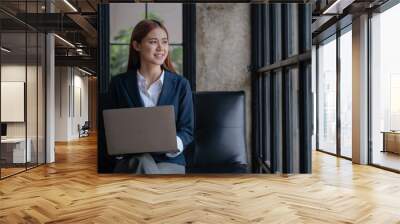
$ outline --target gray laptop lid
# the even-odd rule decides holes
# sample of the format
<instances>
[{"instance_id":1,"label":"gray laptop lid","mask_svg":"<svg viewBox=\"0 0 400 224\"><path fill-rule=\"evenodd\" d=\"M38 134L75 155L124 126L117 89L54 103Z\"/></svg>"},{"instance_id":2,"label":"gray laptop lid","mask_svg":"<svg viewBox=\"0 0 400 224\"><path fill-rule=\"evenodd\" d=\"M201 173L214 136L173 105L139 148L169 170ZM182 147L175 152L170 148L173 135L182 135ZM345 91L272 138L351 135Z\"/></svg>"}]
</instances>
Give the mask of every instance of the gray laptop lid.
<instances>
[{"instance_id":1,"label":"gray laptop lid","mask_svg":"<svg viewBox=\"0 0 400 224\"><path fill-rule=\"evenodd\" d=\"M104 110L103 112L105 133L106 137L108 154L113 155L120 155L136 153L153 152L177 152L176 131L174 110L173 106L160 106L158 107L151 107L129 108Z\"/></svg>"}]
</instances>

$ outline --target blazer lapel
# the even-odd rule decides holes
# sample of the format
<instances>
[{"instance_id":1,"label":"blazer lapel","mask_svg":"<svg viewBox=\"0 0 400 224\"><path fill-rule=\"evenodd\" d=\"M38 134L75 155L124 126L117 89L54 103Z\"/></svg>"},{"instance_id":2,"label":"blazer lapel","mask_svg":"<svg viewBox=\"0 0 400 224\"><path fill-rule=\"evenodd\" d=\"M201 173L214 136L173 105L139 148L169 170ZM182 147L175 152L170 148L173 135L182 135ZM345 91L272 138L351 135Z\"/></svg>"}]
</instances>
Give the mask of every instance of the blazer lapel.
<instances>
[{"instance_id":1,"label":"blazer lapel","mask_svg":"<svg viewBox=\"0 0 400 224\"><path fill-rule=\"evenodd\" d=\"M141 98L139 91L137 80L137 75L135 70L130 70L128 73L127 79L125 84L129 97L130 97L134 107L144 107L144 104Z\"/></svg>"},{"instance_id":2,"label":"blazer lapel","mask_svg":"<svg viewBox=\"0 0 400 224\"><path fill-rule=\"evenodd\" d=\"M171 104L172 101L170 99L173 92L175 88L175 84L176 84L173 76L175 76L166 70L163 71L165 71L164 76L164 80L162 88L158 101L157 106L163 105L167 105Z\"/></svg>"}]
</instances>

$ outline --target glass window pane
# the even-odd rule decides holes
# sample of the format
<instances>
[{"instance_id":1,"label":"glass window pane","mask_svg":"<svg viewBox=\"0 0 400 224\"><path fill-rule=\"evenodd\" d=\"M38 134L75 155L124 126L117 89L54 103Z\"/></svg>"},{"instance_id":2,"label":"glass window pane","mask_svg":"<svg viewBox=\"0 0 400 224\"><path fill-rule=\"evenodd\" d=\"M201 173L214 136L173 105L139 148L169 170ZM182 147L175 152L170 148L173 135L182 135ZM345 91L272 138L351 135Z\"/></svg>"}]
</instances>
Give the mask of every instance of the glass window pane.
<instances>
[{"instance_id":1,"label":"glass window pane","mask_svg":"<svg viewBox=\"0 0 400 224\"><path fill-rule=\"evenodd\" d=\"M110 45L110 71L111 77L117 75L121 73L126 72L127 68L129 53L129 45Z\"/></svg>"},{"instance_id":2,"label":"glass window pane","mask_svg":"<svg viewBox=\"0 0 400 224\"><path fill-rule=\"evenodd\" d=\"M318 146L320 150L322 150L333 153L336 153L336 41L334 36L332 41L325 44L320 45L318 55L318 63L319 67L318 72Z\"/></svg>"},{"instance_id":3,"label":"glass window pane","mask_svg":"<svg viewBox=\"0 0 400 224\"><path fill-rule=\"evenodd\" d=\"M396 28L400 19L400 3L384 12L373 16L371 20L372 37L371 38L372 43L371 56L372 61L371 88L371 117L372 149L372 163L393 169L400 170L400 115L399 111L400 79L400 67L398 53L400 49L398 42L400 38L400 32Z\"/></svg>"},{"instance_id":4,"label":"glass window pane","mask_svg":"<svg viewBox=\"0 0 400 224\"><path fill-rule=\"evenodd\" d=\"M110 43L122 43L129 44L132 30L135 25L140 21L145 18L145 3L110 3Z\"/></svg>"},{"instance_id":5,"label":"glass window pane","mask_svg":"<svg viewBox=\"0 0 400 224\"><path fill-rule=\"evenodd\" d=\"M342 35L340 38L340 96L340 109L341 131L341 155L351 158L352 156L352 34L351 30Z\"/></svg>"},{"instance_id":6,"label":"glass window pane","mask_svg":"<svg viewBox=\"0 0 400 224\"><path fill-rule=\"evenodd\" d=\"M39 10L39 6L37 1L27 1L26 12L31 13L37 13Z\"/></svg>"},{"instance_id":7,"label":"glass window pane","mask_svg":"<svg viewBox=\"0 0 400 224\"><path fill-rule=\"evenodd\" d=\"M28 168L32 167L37 165L37 103L38 105L37 96L37 90L38 92L37 83L37 78L38 72L37 68L38 58L38 48L37 50L38 42L38 37L37 33L27 33L28 43L27 49L28 57L27 65L26 96L27 97L26 101L27 107L26 106L27 116L27 148L30 153L28 153L29 159L28 157L27 164Z\"/></svg>"},{"instance_id":8,"label":"glass window pane","mask_svg":"<svg viewBox=\"0 0 400 224\"><path fill-rule=\"evenodd\" d=\"M182 74L183 70L183 47L181 46L172 46L170 45L169 53L170 57L175 69L178 74Z\"/></svg>"},{"instance_id":9,"label":"glass window pane","mask_svg":"<svg viewBox=\"0 0 400 224\"><path fill-rule=\"evenodd\" d=\"M38 66L38 164L42 164L45 163L45 85L45 62L46 58L45 45L46 38L44 34L40 33L38 37L39 38L38 45L38 61L39 59Z\"/></svg>"},{"instance_id":10,"label":"glass window pane","mask_svg":"<svg viewBox=\"0 0 400 224\"><path fill-rule=\"evenodd\" d=\"M169 35L169 42L175 44L182 44L182 3L148 3L148 11L147 18L152 19L156 19L162 21L166 27L168 31Z\"/></svg>"},{"instance_id":11,"label":"glass window pane","mask_svg":"<svg viewBox=\"0 0 400 224\"><path fill-rule=\"evenodd\" d=\"M129 50L129 46L132 29L138 22L146 17L146 4L128 3L112 3L110 6L110 25L111 29L110 40L111 44L110 49L110 69L111 77L126 71L128 62ZM182 4L178 3L149 3L147 6L147 18L152 19L156 19L163 21L168 30L170 42L171 43L169 52L171 60L178 74L182 74L183 70L183 57L182 36ZM125 15L129 14L128 17Z\"/></svg>"},{"instance_id":12,"label":"glass window pane","mask_svg":"<svg viewBox=\"0 0 400 224\"><path fill-rule=\"evenodd\" d=\"M1 33L1 48L7 50L1 50L1 83L0 87L1 91L1 123L6 125L6 133L2 133L1 148L1 162L0 164L2 177L8 176L21 171L25 170L26 157L31 158L27 155L26 148L26 124L24 115L25 111L25 102L26 66L26 33L23 32L19 33Z\"/></svg>"},{"instance_id":13,"label":"glass window pane","mask_svg":"<svg viewBox=\"0 0 400 224\"><path fill-rule=\"evenodd\" d=\"M46 13L46 0L38 0L38 13Z\"/></svg>"}]
</instances>

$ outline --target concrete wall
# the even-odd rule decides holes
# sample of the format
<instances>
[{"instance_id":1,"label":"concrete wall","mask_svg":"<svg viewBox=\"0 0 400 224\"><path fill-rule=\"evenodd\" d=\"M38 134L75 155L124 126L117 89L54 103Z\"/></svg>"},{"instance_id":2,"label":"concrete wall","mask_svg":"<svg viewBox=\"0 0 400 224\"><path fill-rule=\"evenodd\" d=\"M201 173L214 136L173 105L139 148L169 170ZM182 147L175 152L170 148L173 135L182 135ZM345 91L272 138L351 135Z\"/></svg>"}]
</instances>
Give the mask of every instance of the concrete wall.
<instances>
[{"instance_id":1,"label":"concrete wall","mask_svg":"<svg viewBox=\"0 0 400 224\"><path fill-rule=\"evenodd\" d=\"M251 163L251 103L250 99L251 89L251 75L247 68L251 62L251 54L250 5L245 3L232 3L228 4L214 3L198 3L196 7L196 12L197 16L196 21L197 28L196 41L196 56L197 60L196 69L196 85L197 91L231 91L244 90L246 94L247 151L248 155L248 162Z\"/></svg>"}]
</instances>

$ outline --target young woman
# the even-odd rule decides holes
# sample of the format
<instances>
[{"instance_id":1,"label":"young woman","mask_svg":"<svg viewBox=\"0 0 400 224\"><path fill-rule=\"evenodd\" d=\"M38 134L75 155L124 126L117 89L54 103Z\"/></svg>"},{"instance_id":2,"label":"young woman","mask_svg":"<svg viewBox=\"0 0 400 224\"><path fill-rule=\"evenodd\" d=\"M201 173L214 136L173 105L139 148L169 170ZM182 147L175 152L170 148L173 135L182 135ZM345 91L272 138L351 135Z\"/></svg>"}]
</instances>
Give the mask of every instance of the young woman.
<instances>
[{"instance_id":1,"label":"young woman","mask_svg":"<svg viewBox=\"0 0 400 224\"><path fill-rule=\"evenodd\" d=\"M168 34L167 30L163 24L155 20L142 20L135 27L132 33L127 73L120 74L112 79L109 90L111 107L116 108L145 107L149 107L163 105L173 105L175 113L178 153L150 153L138 154L127 157L117 157L115 172L129 172L141 174L185 174L185 159L182 152L193 139L193 111L192 94L189 83L184 77L177 75L168 54L169 44Z\"/></svg>"}]
</instances>

